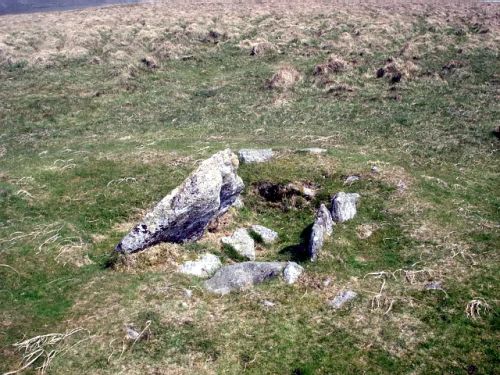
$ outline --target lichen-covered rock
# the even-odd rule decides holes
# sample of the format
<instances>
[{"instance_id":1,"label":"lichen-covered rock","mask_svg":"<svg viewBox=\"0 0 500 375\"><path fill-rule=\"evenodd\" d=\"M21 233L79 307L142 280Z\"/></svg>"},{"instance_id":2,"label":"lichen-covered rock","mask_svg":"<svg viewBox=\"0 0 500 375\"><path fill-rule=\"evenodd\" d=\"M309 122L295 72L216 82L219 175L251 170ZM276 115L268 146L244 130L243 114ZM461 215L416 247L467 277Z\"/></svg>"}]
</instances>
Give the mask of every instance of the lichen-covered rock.
<instances>
[{"instance_id":1,"label":"lichen-covered rock","mask_svg":"<svg viewBox=\"0 0 500 375\"><path fill-rule=\"evenodd\" d=\"M241 162L246 164L253 163L259 163L264 162L270 160L274 156L274 152L270 149L241 149L239 152L239 157Z\"/></svg>"},{"instance_id":2,"label":"lichen-covered rock","mask_svg":"<svg viewBox=\"0 0 500 375\"><path fill-rule=\"evenodd\" d=\"M196 170L178 187L160 201L122 240L117 246L116 250L123 253L131 253L142 250L148 247L161 242L169 242L180 243L199 239L210 221L227 211L239 196L244 187L243 182L236 172L239 164L238 159L231 150L227 149L217 153L210 158L202 162Z\"/></svg>"},{"instance_id":3,"label":"lichen-covered rock","mask_svg":"<svg viewBox=\"0 0 500 375\"><path fill-rule=\"evenodd\" d=\"M320 208L317 210L316 215L315 221L313 225L309 242L308 247L308 253L311 261L316 261L319 253L323 245L324 239L332 234L333 228L333 222L330 213L324 204L321 204Z\"/></svg>"},{"instance_id":4,"label":"lichen-covered rock","mask_svg":"<svg viewBox=\"0 0 500 375\"><path fill-rule=\"evenodd\" d=\"M304 270L304 268L298 264L294 262L288 262L283 272L283 277L286 283L289 284L294 284L298 279Z\"/></svg>"},{"instance_id":5,"label":"lichen-covered rock","mask_svg":"<svg viewBox=\"0 0 500 375\"><path fill-rule=\"evenodd\" d=\"M240 228L233 233L231 237L224 237L220 240L224 245L232 249L241 256L250 260L255 260L255 244L253 238L249 234L246 229Z\"/></svg>"},{"instance_id":6,"label":"lichen-covered rock","mask_svg":"<svg viewBox=\"0 0 500 375\"><path fill-rule=\"evenodd\" d=\"M210 292L223 295L235 291L239 291L251 288L255 285L276 277L280 276L287 263L282 262L243 262L223 267L218 270L212 278L204 282L204 287Z\"/></svg>"},{"instance_id":7,"label":"lichen-covered rock","mask_svg":"<svg viewBox=\"0 0 500 375\"><path fill-rule=\"evenodd\" d=\"M351 301L357 297L357 293L353 291L349 290L344 290L346 291L342 291L335 296L334 299L328 302L328 305L335 309L339 309L341 308L347 303Z\"/></svg>"},{"instance_id":8,"label":"lichen-covered rock","mask_svg":"<svg viewBox=\"0 0 500 375\"><path fill-rule=\"evenodd\" d=\"M278 237L278 233L270 229L260 225L252 225L250 229L251 233L256 237L265 244L270 244L274 243L277 239Z\"/></svg>"},{"instance_id":9,"label":"lichen-covered rock","mask_svg":"<svg viewBox=\"0 0 500 375\"><path fill-rule=\"evenodd\" d=\"M351 193L339 192L333 197L331 207L331 214L333 221L338 222L344 222L351 219L355 217L356 213L356 206L359 199L360 195L356 193Z\"/></svg>"},{"instance_id":10,"label":"lichen-covered rock","mask_svg":"<svg viewBox=\"0 0 500 375\"><path fill-rule=\"evenodd\" d=\"M194 261L188 261L179 266L179 272L195 276L202 278L210 277L214 272L222 266L220 259L215 255L208 253L200 257Z\"/></svg>"}]
</instances>

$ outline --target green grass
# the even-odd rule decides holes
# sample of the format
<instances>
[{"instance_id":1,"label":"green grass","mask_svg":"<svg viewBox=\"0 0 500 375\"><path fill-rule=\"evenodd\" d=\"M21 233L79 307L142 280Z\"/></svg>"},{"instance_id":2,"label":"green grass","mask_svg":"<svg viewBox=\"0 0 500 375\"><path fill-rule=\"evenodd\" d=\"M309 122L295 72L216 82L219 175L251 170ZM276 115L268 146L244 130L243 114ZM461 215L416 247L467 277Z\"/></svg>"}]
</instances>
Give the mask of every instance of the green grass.
<instances>
[{"instance_id":1,"label":"green grass","mask_svg":"<svg viewBox=\"0 0 500 375\"><path fill-rule=\"evenodd\" d=\"M123 80L111 64L91 65L84 60L63 60L55 67L39 67L21 63L0 67L0 139L4 153L0 160L0 371L16 369L20 356L11 345L28 337L80 327L88 329L88 339L54 358L50 373L148 373L152 372L282 374L379 373L464 373L474 365L480 374L498 373L498 246L499 242L498 140L490 133L499 118L494 78L500 67L496 53L480 46L458 54L457 49L466 40L459 34L442 54L423 54L418 62L421 69L439 73L447 60L463 60L464 67L441 80L416 76L396 85L401 101L391 100L387 80L365 76L384 64L384 59L402 47L397 42L386 51L359 58L357 66L333 79L356 88L352 94L334 96L314 83L313 66L328 57L316 40L312 57L296 53L303 45L284 45L282 53L255 59L237 48L238 39L216 45L195 44L195 59L166 61L154 72L136 66L134 77ZM112 249L127 230L118 224L135 222L141 211L150 207L184 179L200 160L226 147L273 147L283 155L266 164L240 166L239 172L246 184L245 208L234 214L230 229L256 222L277 230L281 239L258 253L259 260L294 260L293 247L301 243L303 230L313 222L314 209L337 191L359 192L362 197L356 219L336 226L317 263L304 262L306 277L293 287L274 280L248 292L217 298L202 290L201 281L177 275L169 265L121 272L107 266L113 258ZM252 192L251 185L260 181L311 181L319 187L315 200L300 207L286 209L268 204ZM386 278L385 296L395 301L393 308L371 309L371 298L379 291L381 280L365 276L371 272L413 269L432 268L432 279L442 280L447 293L421 290L427 279L411 285L401 276ZM281 62L294 65L304 77L290 92L266 90L264 84ZM338 313L328 308L326 301L344 288L356 289L361 297L349 308ZM122 348L123 324L132 323L140 329L150 322L151 338ZM204 243L181 246L175 260L210 250L228 259L231 255L215 244ZM469 300L482 296L492 308L476 321L466 317L465 308ZM80 268L58 258L64 246L73 246L92 261ZM285 152L308 146L328 147L325 157ZM372 236L362 240L356 235L361 224L373 224L377 228ZM415 18L414 35L439 34ZM364 177L358 182L345 187L343 177L357 173ZM402 178L409 187L402 193L398 192L397 183ZM184 298L183 288L194 290L193 299ZM263 299L277 303L273 309L262 307ZM378 175L369 172L374 163L383 171ZM287 100L282 106L274 103L279 96ZM330 287L322 282L331 277Z\"/></svg>"}]
</instances>

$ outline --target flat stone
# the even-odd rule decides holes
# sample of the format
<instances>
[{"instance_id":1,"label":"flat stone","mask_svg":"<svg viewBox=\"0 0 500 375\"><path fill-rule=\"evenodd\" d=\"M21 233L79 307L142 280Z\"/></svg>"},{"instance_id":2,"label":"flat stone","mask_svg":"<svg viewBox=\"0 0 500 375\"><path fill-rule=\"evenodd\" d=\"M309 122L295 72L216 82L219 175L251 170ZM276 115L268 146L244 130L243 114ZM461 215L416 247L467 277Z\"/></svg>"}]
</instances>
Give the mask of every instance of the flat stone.
<instances>
[{"instance_id":1,"label":"flat stone","mask_svg":"<svg viewBox=\"0 0 500 375\"><path fill-rule=\"evenodd\" d=\"M320 208L317 210L314 224L313 225L309 242L308 247L308 253L311 261L316 261L318 257L320 251L323 246L324 239L332 234L333 228L333 222L330 213L324 204L321 204Z\"/></svg>"},{"instance_id":2,"label":"flat stone","mask_svg":"<svg viewBox=\"0 0 500 375\"><path fill-rule=\"evenodd\" d=\"M298 264L294 262L288 262L283 272L283 276L286 283L289 284L294 284L298 279L304 270L304 268Z\"/></svg>"},{"instance_id":3,"label":"flat stone","mask_svg":"<svg viewBox=\"0 0 500 375\"><path fill-rule=\"evenodd\" d=\"M349 193L339 192L333 197L331 207L331 214L333 221L338 222L344 222L351 219L355 217L356 213L356 205L360 197L360 195L356 193Z\"/></svg>"},{"instance_id":4,"label":"flat stone","mask_svg":"<svg viewBox=\"0 0 500 375\"><path fill-rule=\"evenodd\" d=\"M228 237L223 237L221 240L222 243L232 249L241 256L246 258L250 260L255 260L255 244L253 238L249 234L246 229L240 228L234 232L232 236Z\"/></svg>"},{"instance_id":5,"label":"flat stone","mask_svg":"<svg viewBox=\"0 0 500 375\"><path fill-rule=\"evenodd\" d=\"M195 261L188 261L179 266L178 271L184 274L188 274L202 278L206 278L211 276L214 272L222 266L220 259L215 255L208 253L201 256Z\"/></svg>"},{"instance_id":6,"label":"flat stone","mask_svg":"<svg viewBox=\"0 0 500 375\"><path fill-rule=\"evenodd\" d=\"M251 233L259 239L259 241L263 242L265 244L270 244L274 243L277 239L278 237L278 233L270 229L260 225L252 225L250 229Z\"/></svg>"},{"instance_id":7,"label":"flat stone","mask_svg":"<svg viewBox=\"0 0 500 375\"><path fill-rule=\"evenodd\" d=\"M342 291L335 296L334 299L328 302L328 305L335 309L339 309L341 308L347 303L351 301L357 297L357 293L353 291L349 290L344 290L346 291Z\"/></svg>"},{"instance_id":8,"label":"flat stone","mask_svg":"<svg viewBox=\"0 0 500 375\"><path fill-rule=\"evenodd\" d=\"M241 149L239 152L239 158L241 162L246 164L253 163L259 163L264 162L270 160L274 156L274 152L270 149Z\"/></svg>"},{"instance_id":9,"label":"flat stone","mask_svg":"<svg viewBox=\"0 0 500 375\"><path fill-rule=\"evenodd\" d=\"M312 148L307 148L299 149L298 151L302 153L317 154L322 154L327 152L327 149L314 147L310 147Z\"/></svg>"},{"instance_id":10,"label":"flat stone","mask_svg":"<svg viewBox=\"0 0 500 375\"><path fill-rule=\"evenodd\" d=\"M204 287L210 292L222 295L227 294L233 291L239 291L249 289L255 285L277 277L281 275L286 265L284 262L244 262L226 266L218 270L212 278L204 282Z\"/></svg>"},{"instance_id":11,"label":"flat stone","mask_svg":"<svg viewBox=\"0 0 500 375\"><path fill-rule=\"evenodd\" d=\"M217 153L210 158L202 162L196 170L178 187L165 197L151 210L143 218L122 240L116 247L116 251L123 253L131 253L142 250L160 242L169 242L180 243L197 240L202 236L209 222L227 211L239 196L244 187L243 180L236 174L239 163L235 154L227 149Z\"/></svg>"}]
</instances>

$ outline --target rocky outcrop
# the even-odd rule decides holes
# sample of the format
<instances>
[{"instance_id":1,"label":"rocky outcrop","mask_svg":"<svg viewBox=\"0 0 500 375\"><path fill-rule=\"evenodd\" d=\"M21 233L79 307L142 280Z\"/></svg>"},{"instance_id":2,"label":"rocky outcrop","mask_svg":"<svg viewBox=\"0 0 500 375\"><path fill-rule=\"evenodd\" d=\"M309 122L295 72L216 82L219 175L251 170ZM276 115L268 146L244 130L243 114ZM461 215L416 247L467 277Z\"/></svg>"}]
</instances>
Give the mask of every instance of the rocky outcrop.
<instances>
[{"instance_id":1,"label":"rocky outcrop","mask_svg":"<svg viewBox=\"0 0 500 375\"><path fill-rule=\"evenodd\" d=\"M196 240L201 237L210 221L227 211L239 196L244 187L242 180L236 173L239 164L236 155L227 149L217 153L210 158L202 162L196 170L178 187L160 201L122 240L117 246L116 250L123 253L131 253L142 250L148 247L161 242L170 242L179 243Z\"/></svg>"},{"instance_id":2,"label":"rocky outcrop","mask_svg":"<svg viewBox=\"0 0 500 375\"><path fill-rule=\"evenodd\" d=\"M332 218L329 211L323 203L317 211L315 221L312 228L310 239L308 245L308 253L311 261L316 261L319 253L323 245L324 239L332 234L333 229L333 225Z\"/></svg>"},{"instance_id":3,"label":"rocky outcrop","mask_svg":"<svg viewBox=\"0 0 500 375\"><path fill-rule=\"evenodd\" d=\"M223 267L218 270L212 278L204 282L204 287L209 291L213 293L222 295L227 294L233 291L238 291L248 289L267 280L280 276L287 264L283 262L243 262Z\"/></svg>"},{"instance_id":4,"label":"rocky outcrop","mask_svg":"<svg viewBox=\"0 0 500 375\"><path fill-rule=\"evenodd\" d=\"M360 195L356 193L349 193L339 192L333 197L331 207L331 214L333 221L338 222L344 222L351 219L355 217L357 211L356 208L357 203L360 197Z\"/></svg>"}]
</instances>

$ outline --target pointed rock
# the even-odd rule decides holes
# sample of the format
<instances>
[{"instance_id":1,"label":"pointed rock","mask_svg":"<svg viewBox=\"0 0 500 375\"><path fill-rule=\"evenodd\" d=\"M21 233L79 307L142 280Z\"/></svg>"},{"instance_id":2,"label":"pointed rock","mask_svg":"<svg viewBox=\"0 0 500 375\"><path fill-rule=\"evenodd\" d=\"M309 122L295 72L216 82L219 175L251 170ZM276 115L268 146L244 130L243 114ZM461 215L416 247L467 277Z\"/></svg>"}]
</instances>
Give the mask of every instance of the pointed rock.
<instances>
[{"instance_id":1,"label":"pointed rock","mask_svg":"<svg viewBox=\"0 0 500 375\"><path fill-rule=\"evenodd\" d=\"M323 245L324 239L332 234L333 228L333 222L330 213L324 204L321 204L320 208L317 211L315 221L312 228L311 235L308 246L308 250L309 256L311 261L316 261L318 257L319 252Z\"/></svg>"},{"instance_id":2,"label":"pointed rock","mask_svg":"<svg viewBox=\"0 0 500 375\"><path fill-rule=\"evenodd\" d=\"M280 276L287 263L282 262L243 262L223 267L218 270L212 278L204 282L204 287L210 292L223 295L235 291L245 290L265 281Z\"/></svg>"},{"instance_id":3,"label":"pointed rock","mask_svg":"<svg viewBox=\"0 0 500 375\"><path fill-rule=\"evenodd\" d=\"M331 207L331 214L333 221L338 222L344 222L351 219L355 217L356 213L356 205L360 197L360 195L356 193L351 193L339 192L333 197Z\"/></svg>"},{"instance_id":4,"label":"pointed rock","mask_svg":"<svg viewBox=\"0 0 500 375\"><path fill-rule=\"evenodd\" d=\"M201 237L209 222L214 218L226 212L239 196L244 187L243 182L236 172L239 164L236 155L227 149L217 153L210 158L202 162L196 170L178 187L160 201L122 240L117 246L116 251L124 253L131 253L142 250L148 247L161 242L170 242L179 243L196 240Z\"/></svg>"},{"instance_id":5,"label":"pointed rock","mask_svg":"<svg viewBox=\"0 0 500 375\"><path fill-rule=\"evenodd\" d=\"M248 233L246 229L240 228L234 232L232 236L228 237L223 237L221 240L222 243L232 249L241 256L250 260L255 260L255 244L253 239Z\"/></svg>"}]
</instances>

